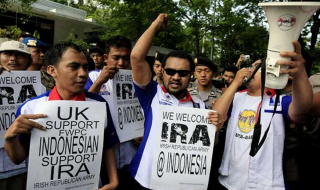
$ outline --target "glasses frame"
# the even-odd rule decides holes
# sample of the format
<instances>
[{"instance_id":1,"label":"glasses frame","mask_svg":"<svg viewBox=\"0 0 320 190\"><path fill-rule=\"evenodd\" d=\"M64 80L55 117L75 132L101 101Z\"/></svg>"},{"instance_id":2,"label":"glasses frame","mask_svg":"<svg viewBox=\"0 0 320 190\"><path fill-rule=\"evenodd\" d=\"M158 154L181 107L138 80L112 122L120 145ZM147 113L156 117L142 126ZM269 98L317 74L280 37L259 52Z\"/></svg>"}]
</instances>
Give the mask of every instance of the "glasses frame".
<instances>
[{"instance_id":1,"label":"glasses frame","mask_svg":"<svg viewBox=\"0 0 320 190\"><path fill-rule=\"evenodd\" d=\"M167 75L172 76L174 76L177 72L180 77L185 77L190 73L192 72L188 70L177 70L169 68L165 68L167 69L164 69Z\"/></svg>"}]
</instances>

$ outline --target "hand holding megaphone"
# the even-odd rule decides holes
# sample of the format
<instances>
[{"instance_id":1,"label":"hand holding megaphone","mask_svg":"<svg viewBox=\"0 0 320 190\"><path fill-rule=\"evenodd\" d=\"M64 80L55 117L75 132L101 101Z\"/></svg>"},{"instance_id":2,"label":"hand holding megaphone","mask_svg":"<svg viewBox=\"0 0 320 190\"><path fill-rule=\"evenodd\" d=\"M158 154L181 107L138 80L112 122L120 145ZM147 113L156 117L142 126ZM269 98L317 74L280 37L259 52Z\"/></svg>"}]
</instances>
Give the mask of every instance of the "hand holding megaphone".
<instances>
[{"instance_id":1,"label":"hand holding megaphone","mask_svg":"<svg viewBox=\"0 0 320 190\"><path fill-rule=\"evenodd\" d=\"M305 59L302 57L301 52L301 46L299 42L295 41L292 42L292 43L295 48L295 51L293 52L289 52L283 51L285 52L280 52L280 56L283 57L291 58L291 60L278 60L276 64L280 66L286 66L289 68L280 71L281 74L288 74L294 78L299 77L300 74L306 72L305 69L304 64L305 66Z\"/></svg>"},{"instance_id":2,"label":"hand holding megaphone","mask_svg":"<svg viewBox=\"0 0 320 190\"><path fill-rule=\"evenodd\" d=\"M235 83L237 86L238 87L242 86L245 83L243 82L249 79L247 78L249 78L251 74L248 68L242 68L242 69L238 71L233 82L231 84Z\"/></svg>"}]
</instances>

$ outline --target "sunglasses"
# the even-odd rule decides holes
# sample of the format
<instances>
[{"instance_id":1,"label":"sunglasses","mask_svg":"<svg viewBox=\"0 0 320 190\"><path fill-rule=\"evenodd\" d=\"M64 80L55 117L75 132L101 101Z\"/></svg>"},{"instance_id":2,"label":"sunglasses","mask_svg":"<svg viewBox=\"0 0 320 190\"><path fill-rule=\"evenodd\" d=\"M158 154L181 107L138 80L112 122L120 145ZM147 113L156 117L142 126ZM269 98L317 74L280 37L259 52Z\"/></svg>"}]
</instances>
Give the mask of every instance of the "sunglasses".
<instances>
[{"instance_id":1,"label":"sunglasses","mask_svg":"<svg viewBox=\"0 0 320 190\"><path fill-rule=\"evenodd\" d=\"M171 76L174 76L177 72L180 77L184 77L188 75L190 72L189 70L178 70L167 68L168 69L164 69L167 74Z\"/></svg>"}]
</instances>

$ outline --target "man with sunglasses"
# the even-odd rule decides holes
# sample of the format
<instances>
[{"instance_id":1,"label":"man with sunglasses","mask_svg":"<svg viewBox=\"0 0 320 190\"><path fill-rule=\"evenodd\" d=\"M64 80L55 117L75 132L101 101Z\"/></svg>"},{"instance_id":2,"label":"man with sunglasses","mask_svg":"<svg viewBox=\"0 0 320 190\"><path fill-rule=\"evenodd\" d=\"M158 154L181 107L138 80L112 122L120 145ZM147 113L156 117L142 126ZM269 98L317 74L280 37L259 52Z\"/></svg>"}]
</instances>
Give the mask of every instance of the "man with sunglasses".
<instances>
[{"instance_id":1,"label":"man with sunglasses","mask_svg":"<svg viewBox=\"0 0 320 190\"><path fill-rule=\"evenodd\" d=\"M215 74L218 70L217 66L209 59L207 58L201 58L201 57L195 59L195 71L194 75L195 75L197 81L197 85L196 85L189 90L191 95L197 96L200 99L206 104L207 108L211 109L212 107L212 102L220 97L222 93L222 91L218 89L213 85L212 80Z\"/></svg>"},{"instance_id":2,"label":"man with sunglasses","mask_svg":"<svg viewBox=\"0 0 320 190\"><path fill-rule=\"evenodd\" d=\"M153 154L153 142L155 134L154 128L159 116L154 112L159 109L159 105L167 105L169 110L171 106L175 106L201 108L205 108L205 104L200 99L191 96L187 90L188 84L195 66L192 58L188 53L181 51L175 51L171 52L164 58L163 63L162 76L163 74L163 86L160 86L157 82L152 80L152 74L146 58L148 52L151 46L153 38L157 32L167 27L168 21L168 14L160 14L157 18L144 33L139 39L132 51L131 56L131 63L135 88L137 96L144 111L145 121L145 131L143 141L130 165L129 169L132 175L139 184L146 188L150 188L151 173ZM219 125L220 118L217 112L211 112L207 118L215 125Z\"/></svg>"},{"instance_id":3,"label":"man with sunglasses","mask_svg":"<svg viewBox=\"0 0 320 190\"><path fill-rule=\"evenodd\" d=\"M220 189L249 190L257 189L280 190L285 190L282 164L283 162L283 155L285 132L285 121L297 123L305 121L308 112L311 106L313 94L304 65L305 61L301 55L301 48L298 42L294 40L293 45L295 48L295 52L280 52L280 56L289 58L292 60L277 60L277 66L289 66L289 69L281 70L280 74L288 74L294 78L293 83L293 92L292 96L280 95L275 95L274 89L265 90L263 101L261 99L261 90L263 87L261 81L261 71L256 73L252 79L247 84L248 91L237 92L238 87L243 84L243 79L253 74L254 68L242 68L237 74L233 82L212 107L219 112L223 118L229 117L228 127L223 157L219 172L219 182L224 186ZM251 146L252 144L258 146Z\"/></svg>"}]
</instances>

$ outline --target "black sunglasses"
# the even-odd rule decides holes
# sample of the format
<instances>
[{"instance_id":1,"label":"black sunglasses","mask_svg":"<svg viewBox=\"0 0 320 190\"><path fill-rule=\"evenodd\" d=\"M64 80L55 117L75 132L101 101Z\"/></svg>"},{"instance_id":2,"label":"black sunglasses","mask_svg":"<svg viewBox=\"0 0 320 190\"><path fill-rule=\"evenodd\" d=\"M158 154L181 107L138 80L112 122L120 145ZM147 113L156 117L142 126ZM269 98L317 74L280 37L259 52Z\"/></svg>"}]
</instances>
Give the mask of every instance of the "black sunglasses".
<instances>
[{"instance_id":1,"label":"black sunglasses","mask_svg":"<svg viewBox=\"0 0 320 190\"><path fill-rule=\"evenodd\" d=\"M167 74L171 76L174 76L177 72L180 77L184 77L188 75L190 72L189 70L178 70L167 68L168 69L164 69Z\"/></svg>"}]
</instances>

